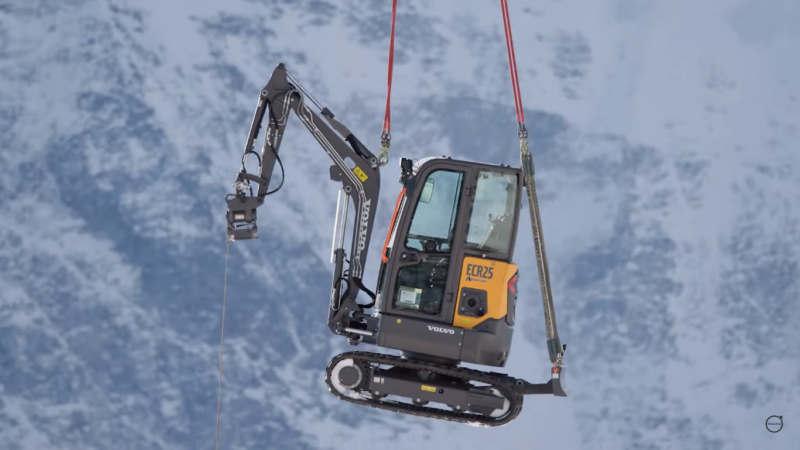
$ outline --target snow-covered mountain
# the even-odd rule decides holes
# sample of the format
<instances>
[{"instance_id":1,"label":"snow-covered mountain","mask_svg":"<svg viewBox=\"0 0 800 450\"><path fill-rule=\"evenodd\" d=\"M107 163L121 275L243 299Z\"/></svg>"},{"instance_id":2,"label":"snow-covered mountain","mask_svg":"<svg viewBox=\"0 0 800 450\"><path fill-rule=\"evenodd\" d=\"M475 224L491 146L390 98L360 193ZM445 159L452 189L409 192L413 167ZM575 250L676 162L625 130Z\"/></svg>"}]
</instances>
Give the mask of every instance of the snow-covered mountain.
<instances>
[{"instance_id":1,"label":"snow-covered mountain","mask_svg":"<svg viewBox=\"0 0 800 450\"><path fill-rule=\"evenodd\" d=\"M561 339L566 343L570 398L528 398L520 418L504 428L478 429L359 408L338 401L324 389L323 370L331 356L346 348L324 325L330 279L328 257L337 186L328 180L329 161L296 119L284 138L285 185L260 212L261 240L232 244L227 288L225 381L222 394L222 449L464 449L557 447L567 449L795 449L800 441L800 67L800 3L789 0L688 0L510 1L510 8L527 121L536 165ZM225 1L15 0L0 5L0 449L201 449L215 445L218 351L225 258L223 198L236 175L256 97L277 63L284 61L304 85L370 146L377 150L385 98L390 1L238 0ZM442 154L516 164L518 147L499 3L473 0L401 0L398 9L391 159ZM519 329L507 371L534 381L547 378L547 361L532 241L523 230L516 253L521 269ZM397 190L395 162L387 166L377 231L386 227ZM784 430L774 435L764 428L768 416L783 415Z\"/></svg>"}]
</instances>

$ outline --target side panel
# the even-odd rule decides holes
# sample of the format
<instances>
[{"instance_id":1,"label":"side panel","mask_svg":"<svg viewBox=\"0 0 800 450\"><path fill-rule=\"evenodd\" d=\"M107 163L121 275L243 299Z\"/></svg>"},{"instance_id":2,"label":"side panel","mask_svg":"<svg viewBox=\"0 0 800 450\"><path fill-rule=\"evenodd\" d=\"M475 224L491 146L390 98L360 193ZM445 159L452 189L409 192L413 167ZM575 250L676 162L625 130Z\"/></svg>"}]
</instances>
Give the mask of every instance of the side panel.
<instances>
[{"instance_id":1,"label":"side panel","mask_svg":"<svg viewBox=\"0 0 800 450\"><path fill-rule=\"evenodd\" d=\"M516 264L468 256L463 259L456 308L452 324L457 327L471 329L489 319L505 319L509 310L509 283L518 271Z\"/></svg>"},{"instance_id":2,"label":"side panel","mask_svg":"<svg viewBox=\"0 0 800 450\"><path fill-rule=\"evenodd\" d=\"M514 329L501 319L487 319L473 329L464 329L464 338L461 355L461 361L468 363L499 367L504 367L509 358Z\"/></svg>"},{"instance_id":3,"label":"side panel","mask_svg":"<svg viewBox=\"0 0 800 450\"><path fill-rule=\"evenodd\" d=\"M406 317L395 317L385 316L382 318L379 345L390 348L455 360L460 360L464 334L464 330L426 320L422 320Z\"/></svg>"}]
</instances>

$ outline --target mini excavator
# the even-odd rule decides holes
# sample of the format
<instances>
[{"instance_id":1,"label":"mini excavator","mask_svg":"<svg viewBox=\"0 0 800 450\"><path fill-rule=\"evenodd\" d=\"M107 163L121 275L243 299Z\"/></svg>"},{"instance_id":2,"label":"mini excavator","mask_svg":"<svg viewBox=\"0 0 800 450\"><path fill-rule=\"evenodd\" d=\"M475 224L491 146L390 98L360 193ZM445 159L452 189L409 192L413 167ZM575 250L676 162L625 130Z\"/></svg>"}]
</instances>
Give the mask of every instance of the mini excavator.
<instances>
[{"instance_id":1,"label":"mini excavator","mask_svg":"<svg viewBox=\"0 0 800 450\"><path fill-rule=\"evenodd\" d=\"M481 426L499 426L511 422L520 414L525 394L566 395L563 385L563 351L557 333L549 282L542 283L549 353L553 364L550 381L538 385L500 373L479 371L459 366L464 363L503 368L508 362L514 328L518 278L517 265L512 261L519 222L523 185L528 187L534 227L540 227L535 195L532 191L532 164L523 164L523 169L441 157L427 158L417 162L400 158L400 182L402 186L385 242L375 293L362 283L379 198L381 161L326 108L321 107L280 63L259 98L233 194L227 196L228 242L257 238L257 209L273 191L268 191L276 161L283 172L279 151L290 111L294 111L333 161L329 178L341 184L332 245L333 278L328 319L330 331L346 338L351 345L368 344L401 351L399 356L359 351L341 353L328 363L325 380L331 393L343 401L390 411ZM343 246L350 201L355 212L349 260ZM268 123L261 155L253 151L265 115ZM244 160L251 154L258 158L258 174L247 173ZM537 242L540 280L547 270L543 247ZM369 296L369 303L356 302L359 291ZM318 113L309 108L306 99L315 104Z\"/></svg>"}]
</instances>

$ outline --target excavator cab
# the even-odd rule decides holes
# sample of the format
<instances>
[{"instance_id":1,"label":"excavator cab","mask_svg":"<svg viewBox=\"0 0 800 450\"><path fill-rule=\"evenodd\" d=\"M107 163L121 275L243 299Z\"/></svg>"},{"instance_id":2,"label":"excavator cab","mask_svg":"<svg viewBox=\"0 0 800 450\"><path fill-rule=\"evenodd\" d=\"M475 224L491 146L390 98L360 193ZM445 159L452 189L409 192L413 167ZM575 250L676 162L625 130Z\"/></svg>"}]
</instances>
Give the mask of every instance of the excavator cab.
<instances>
[{"instance_id":1,"label":"excavator cab","mask_svg":"<svg viewBox=\"0 0 800 450\"><path fill-rule=\"evenodd\" d=\"M421 357L434 357L441 361L465 362L494 366L504 366L509 353L513 331L516 297L517 266L512 262L521 202L521 170L512 167L443 158L427 158L411 169L409 160L401 160L403 190L396 206L396 212L383 253L377 288L377 310L382 315L378 344Z\"/></svg>"},{"instance_id":2,"label":"excavator cab","mask_svg":"<svg viewBox=\"0 0 800 450\"><path fill-rule=\"evenodd\" d=\"M563 348L557 336L551 299L544 297L548 347L553 365L549 382L537 385L508 375L462 368L462 362L502 368L507 363L512 342L517 291L518 268L512 260L518 229L522 187L527 187L534 226L539 226L532 176L532 163L522 163L523 169L441 157L427 158L415 164L411 159L400 158L402 188L386 238L375 293L362 283L381 188L380 161L329 109L321 106L280 63L259 97L233 193L227 197L228 242L257 238L257 209L281 187L268 191L276 163L283 172L279 151L290 112L294 112L331 160L330 179L340 184L331 255L333 274L327 327L335 334L346 338L351 345L370 344L401 351L400 356L368 352L348 352L335 356L326 367L326 382L330 391L342 401L400 413L485 426L499 426L510 422L521 412L523 395L540 394L567 396L561 384ZM354 216L349 256L343 244L351 202ZM259 154L254 149L263 120L267 123L263 148ZM249 155L258 158L258 173L248 173L244 162ZM541 280L546 279L546 259L538 257ZM360 292L371 299L367 304L357 301Z\"/></svg>"}]
</instances>

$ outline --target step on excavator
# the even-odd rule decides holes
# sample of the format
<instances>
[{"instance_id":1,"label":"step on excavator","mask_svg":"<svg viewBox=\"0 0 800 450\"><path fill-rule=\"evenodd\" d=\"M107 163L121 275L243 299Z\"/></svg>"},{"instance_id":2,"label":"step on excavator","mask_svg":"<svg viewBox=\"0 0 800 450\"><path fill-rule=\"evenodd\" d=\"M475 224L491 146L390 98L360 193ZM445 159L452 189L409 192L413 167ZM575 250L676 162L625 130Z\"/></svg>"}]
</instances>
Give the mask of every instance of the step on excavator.
<instances>
[{"instance_id":1,"label":"step on excavator","mask_svg":"<svg viewBox=\"0 0 800 450\"><path fill-rule=\"evenodd\" d=\"M533 163L526 144L522 151L522 168L433 156L416 162L405 158L399 158L401 188L384 245L375 292L362 283L379 199L383 155L375 155L327 108L321 107L281 62L260 94L233 194L227 196L227 242L258 238L257 209L282 186L269 191L276 162L283 173L279 150L292 110L333 161L329 178L341 184L332 245L333 277L327 326L335 334L346 338L351 345L369 344L399 351L400 356L360 351L347 352L334 357L327 366L325 379L330 392L343 401L390 411L481 426L503 426L520 415L525 395L543 394L567 396L562 384L564 347L558 338L533 176ZM515 325L519 272L513 258L519 223L523 187L527 188L545 316L548 349L552 365L550 380L539 385L504 374L460 367L464 363L503 368L509 359ZM343 246L351 202L355 213L351 223L352 237L349 258ZM263 119L268 123L260 155L254 150ZM258 158L258 173L248 173L244 165L248 154ZM356 298L361 291L371 300L360 304ZM309 100L319 112L308 107Z\"/></svg>"}]
</instances>

